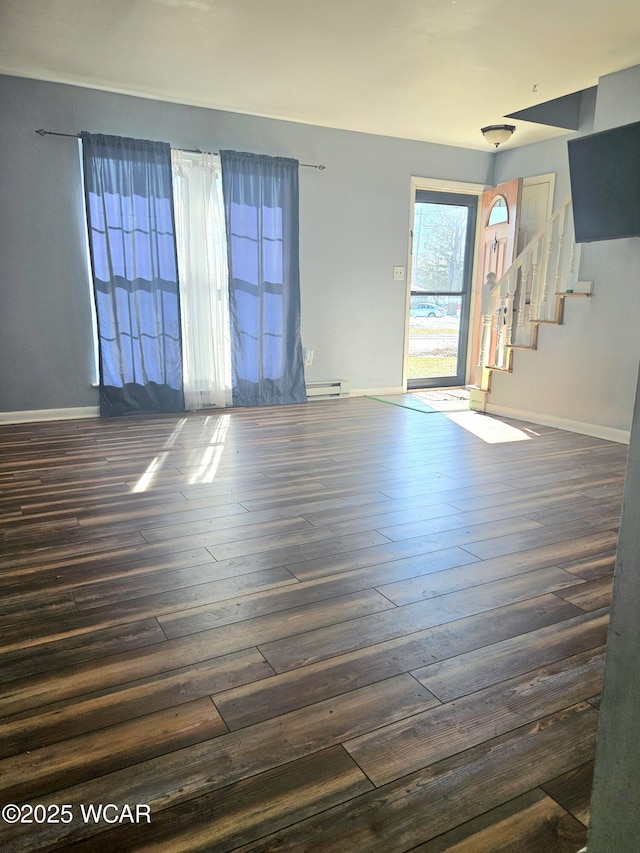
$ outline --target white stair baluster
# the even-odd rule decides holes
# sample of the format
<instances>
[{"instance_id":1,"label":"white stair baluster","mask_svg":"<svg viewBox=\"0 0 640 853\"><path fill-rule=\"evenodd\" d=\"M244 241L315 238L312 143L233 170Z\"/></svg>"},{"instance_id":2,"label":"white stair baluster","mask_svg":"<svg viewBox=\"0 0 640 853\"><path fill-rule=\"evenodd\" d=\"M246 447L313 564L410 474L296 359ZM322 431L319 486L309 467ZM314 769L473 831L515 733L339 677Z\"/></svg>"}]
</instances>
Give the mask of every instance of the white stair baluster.
<instances>
[{"instance_id":1,"label":"white stair baluster","mask_svg":"<svg viewBox=\"0 0 640 853\"><path fill-rule=\"evenodd\" d=\"M566 225L567 221L567 214L568 208L564 208L563 212L558 221L558 234L556 260L554 282L554 292L556 295L561 292L563 283L563 267ZM568 285L565 279L564 284L565 290Z\"/></svg>"},{"instance_id":2,"label":"white stair baluster","mask_svg":"<svg viewBox=\"0 0 640 853\"><path fill-rule=\"evenodd\" d=\"M488 391L491 368L511 369L512 348L523 346L537 348L539 323L561 322L561 315L556 313L558 305L562 309L565 294L572 294L578 277L580 246L576 246L570 197L568 198L520 254L497 283L494 273L489 273L482 292L482 325L478 364L475 371L476 385L484 391Z\"/></svg>"}]
</instances>

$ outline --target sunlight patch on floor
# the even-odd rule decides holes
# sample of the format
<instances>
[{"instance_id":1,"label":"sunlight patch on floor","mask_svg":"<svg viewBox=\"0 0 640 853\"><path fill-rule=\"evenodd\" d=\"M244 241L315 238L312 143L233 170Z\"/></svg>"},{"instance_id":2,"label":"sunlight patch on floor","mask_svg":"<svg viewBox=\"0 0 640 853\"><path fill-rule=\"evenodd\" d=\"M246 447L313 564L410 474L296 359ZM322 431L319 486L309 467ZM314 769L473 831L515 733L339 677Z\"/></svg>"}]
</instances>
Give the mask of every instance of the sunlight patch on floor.
<instances>
[{"instance_id":1,"label":"sunlight patch on floor","mask_svg":"<svg viewBox=\"0 0 640 853\"><path fill-rule=\"evenodd\" d=\"M223 451L230 420L230 415L226 414L216 418L207 418L204 424L208 427L213 427L208 444L197 463L198 467L196 471L189 480L190 486L199 483L211 483L215 478Z\"/></svg>"},{"instance_id":2,"label":"sunlight patch on floor","mask_svg":"<svg viewBox=\"0 0 640 853\"><path fill-rule=\"evenodd\" d=\"M487 443L506 443L519 441L530 440L532 436L529 431L515 427L495 417L472 411L443 413L447 418L478 437Z\"/></svg>"},{"instance_id":3,"label":"sunlight patch on floor","mask_svg":"<svg viewBox=\"0 0 640 853\"><path fill-rule=\"evenodd\" d=\"M154 457L147 467L145 471L131 490L135 493L145 492L149 487L155 476L162 467L168 455L168 451L164 450L158 456ZM170 448L175 442L179 434L186 423L187 419L183 417L178 423L173 431L165 443L164 448Z\"/></svg>"}]
</instances>

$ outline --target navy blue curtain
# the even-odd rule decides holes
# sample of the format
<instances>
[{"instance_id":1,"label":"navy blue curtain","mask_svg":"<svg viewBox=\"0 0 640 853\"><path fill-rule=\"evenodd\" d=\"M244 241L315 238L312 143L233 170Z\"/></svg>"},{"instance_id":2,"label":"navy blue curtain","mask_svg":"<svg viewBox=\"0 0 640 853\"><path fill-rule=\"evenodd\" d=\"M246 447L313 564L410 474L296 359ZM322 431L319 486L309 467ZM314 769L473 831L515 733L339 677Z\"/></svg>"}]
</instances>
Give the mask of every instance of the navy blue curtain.
<instances>
[{"instance_id":1,"label":"navy blue curtain","mask_svg":"<svg viewBox=\"0 0 640 853\"><path fill-rule=\"evenodd\" d=\"M174 412L184 410L179 299L172 191L170 146L165 143L83 133L82 140L86 207L95 299L98 323L100 366L100 409L102 415L118 415L148 412Z\"/></svg>"},{"instance_id":2,"label":"navy blue curtain","mask_svg":"<svg viewBox=\"0 0 640 853\"><path fill-rule=\"evenodd\" d=\"M233 404L237 406L255 406L306 402L303 355L300 334L298 161L291 159L221 150L222 177L227 230L231 332Z\"/></svg>"}]
</instances>

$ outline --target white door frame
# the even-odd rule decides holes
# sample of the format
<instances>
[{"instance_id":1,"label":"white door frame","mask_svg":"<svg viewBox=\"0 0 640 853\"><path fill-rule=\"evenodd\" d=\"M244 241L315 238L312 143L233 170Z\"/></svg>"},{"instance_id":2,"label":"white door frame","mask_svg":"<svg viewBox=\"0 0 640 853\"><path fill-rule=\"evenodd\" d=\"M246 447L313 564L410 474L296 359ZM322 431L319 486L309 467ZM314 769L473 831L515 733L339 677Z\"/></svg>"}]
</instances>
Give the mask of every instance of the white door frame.
<instances>
[{"instance_id":1,"label":"white door frame","mask_svg":"<svg viewBox=\"0 0 640 853\"><path fill-rule=\"evenodd\" d=\"M409 326L410 320L409 316L412 272L412 237L414 221L416 191L423 190L441 192L449 192L472 195L480 198L489 187L485 184L444 180L432 178L411 177L411 191L409 215L409 232L407 270L405 313L405 331L402 382L403 393L407 393L408 379ZM476 224L476 240L473 256L471 298L469 325L471 330L473 319L473 296L476 287L477 267L477 250L478 230L481 214L481 206L479 203ZM471 374L471 348L467 346L467 363L465 367L465 374L467 385Z\"/></svg>"}]
</instances>

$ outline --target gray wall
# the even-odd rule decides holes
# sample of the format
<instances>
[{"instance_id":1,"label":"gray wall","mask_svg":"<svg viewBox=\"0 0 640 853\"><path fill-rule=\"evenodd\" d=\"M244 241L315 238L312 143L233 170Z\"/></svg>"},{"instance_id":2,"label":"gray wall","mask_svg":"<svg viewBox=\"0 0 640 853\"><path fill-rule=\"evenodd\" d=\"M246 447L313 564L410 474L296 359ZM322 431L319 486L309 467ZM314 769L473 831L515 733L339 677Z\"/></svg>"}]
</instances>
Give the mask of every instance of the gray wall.
<instances>
[{"instance_id":1,"label":"gray wall","mask_svg":"<svg viewBox=\"0 0 640 853\"><path fill-rule=\"evenodd\" d=\"M579 278L594 282L594 296L589 300L568 300L564 327L541 327L537 352L515 352L513 375L493 375L490 403L504 411L509 409L531 413L548 422L570 422L626 432L630 430L640 346L640 239L632 238L583 245ZM567 148L567 138L640 120L640 66L600 78L593 123L588 110L580 133L497 153L495 174L496 183L518 177L556 171L555 207L570 194Z\"/></svg>"},{"instance_id":2,"label":"gray wall","mask_svg":"<svg viewBox=\"0 0 640 853\"><path fill-rule=\"evenodd\" d=\"M494 154L284 122L18 78L0 77L0 153L3 165L0 187L0 232L4 240L0 257L0 412L94 406L98 396L91 384L92 371L90 305L85 262L78 148L73 139L37 136L36 128L74 133L80 130L163 140L177 147L217 150L224 148L295 157L302 162L326 164L326 171L300 170L301 272L303 345L316 353L313 365L307 369L307 379L350 379L355 389L397 388L401 385L404 345L406 284L392 281L392 267L407 263L411 176L488 183Z\"/></svg>"},{"instance_id":3,"label":"gray wall","mask_svg":"<svg viewBox=\"0 0 640 853\"><path fill-rule=\"evenodd\" d=\"M640 647L640 573L640 541L637 533L640 528L640 383L637 390L625 486L624 502L615 573L598 739L588 846L589 853L625 853L637 849L640 836L640 748L638 738L640 727L640 680L638 672L638 654ZM600 88L603 97L595 114L599 129L640 119L640 67L620 75L610 75L601 81ZM628 294L628 303L637 302L640 254L634 243L629 259L633 275ZM637 331L635 360L630 354L630 362L637 362L640 350ZM628 245L634 241L617 241Z\"/></svg>"},{"instance_id":4,"label":"gray wall","mask_svg":"<svg viewBox=\"0 0 640 853\"><path fill-rule=\"evenodd\" d=\"M638 849L640 836L640 748L638 734L640 727L640 680L638 670L638 652L640 648L640 576L638 570L640 562L640 542L638 536L640 525L640 385L636 400L626 476L622 518L615 572L602 699L599 724L588 846L589 853L629 853Z\"/></svg>"}]
</instances>

